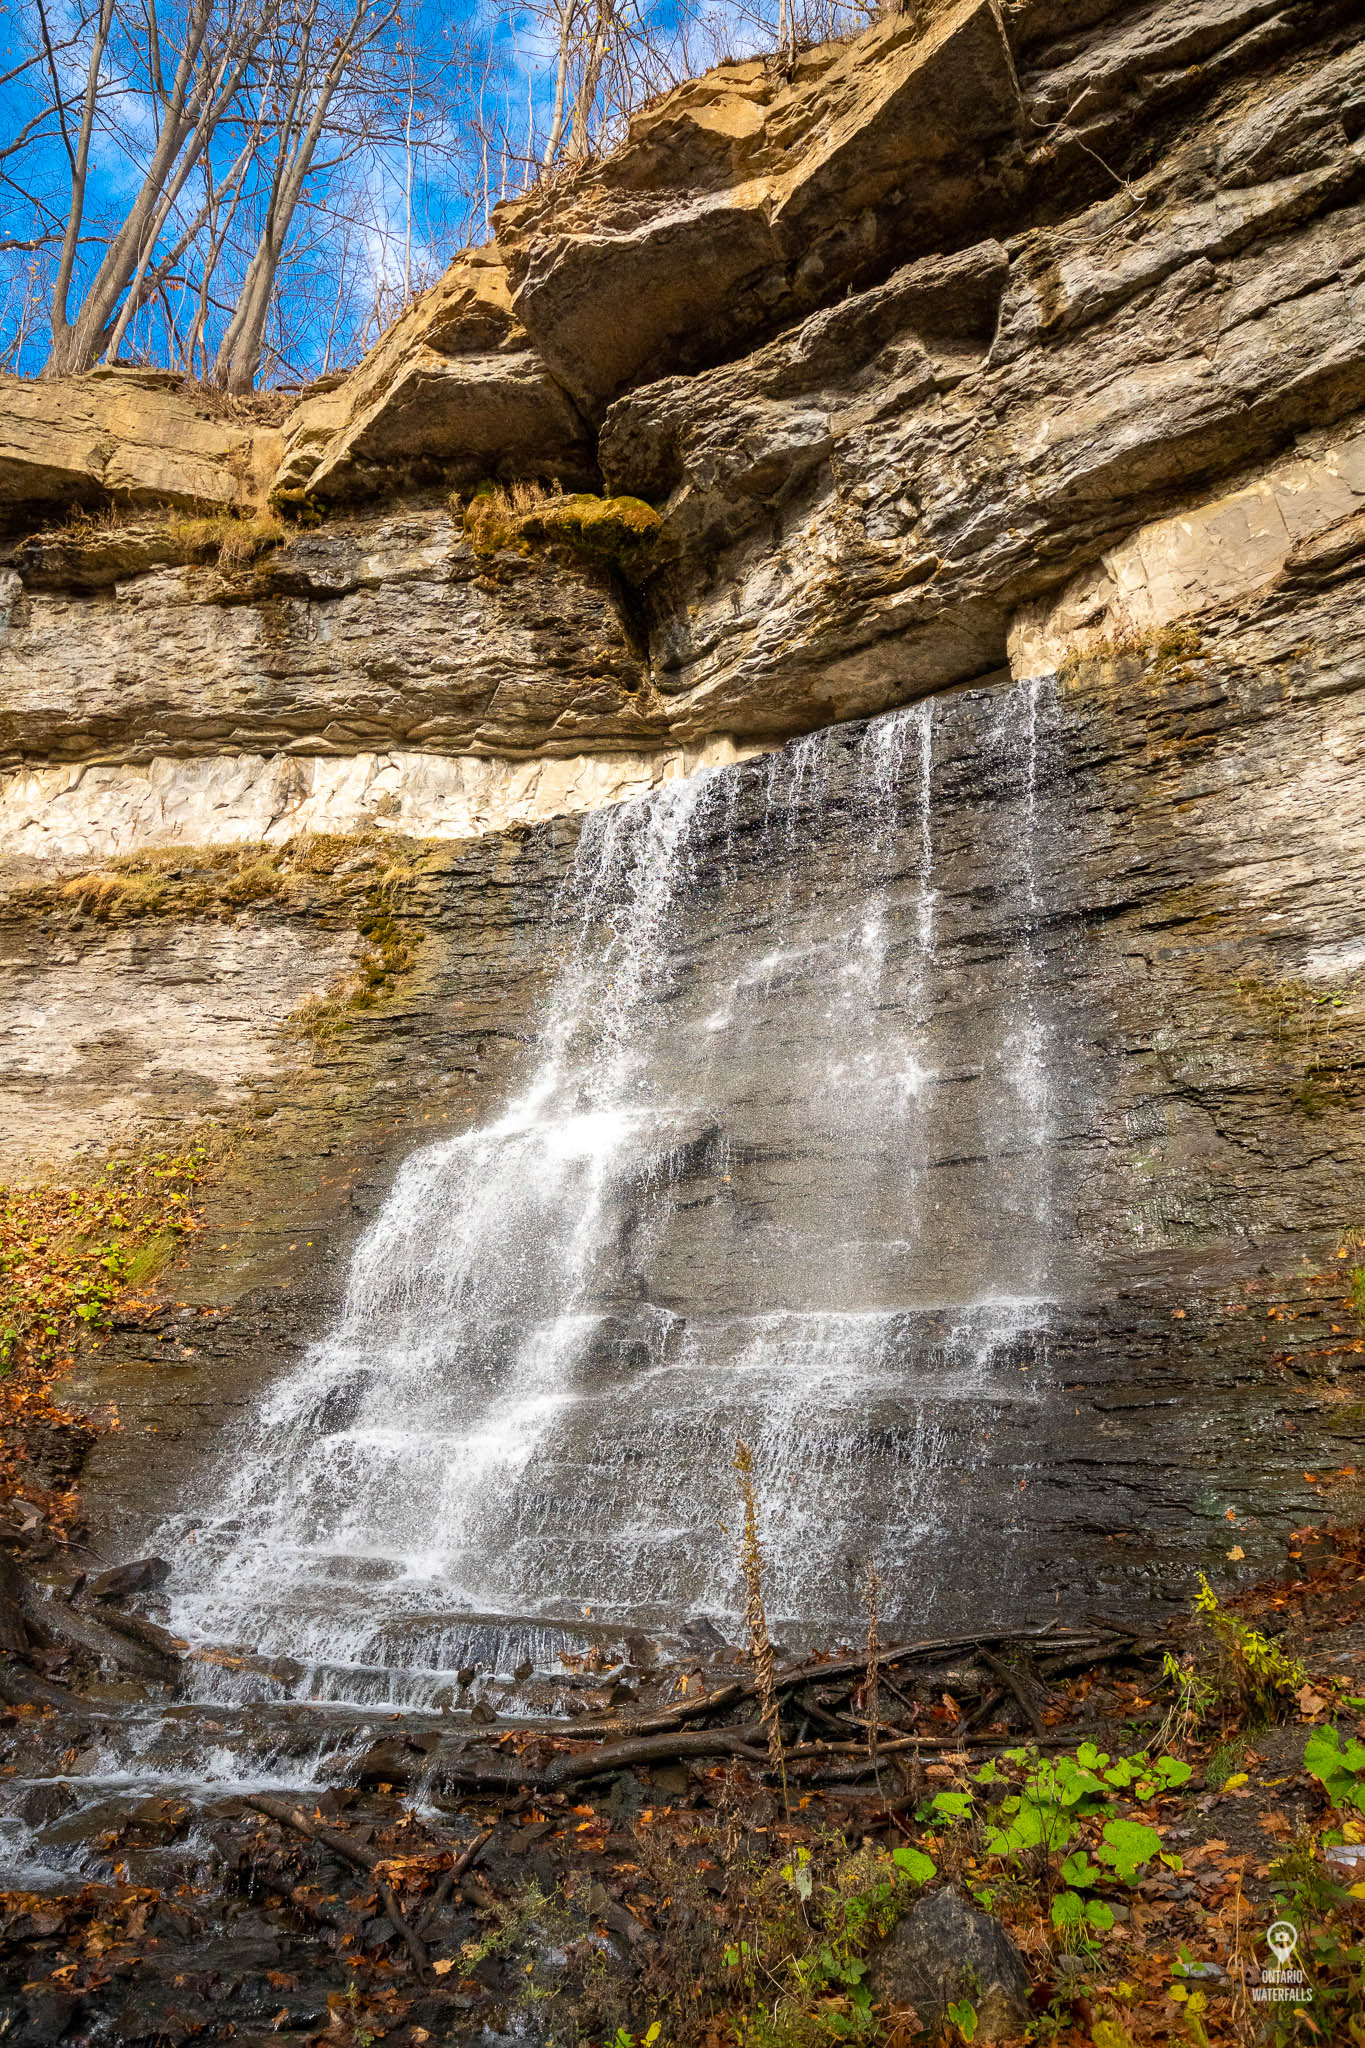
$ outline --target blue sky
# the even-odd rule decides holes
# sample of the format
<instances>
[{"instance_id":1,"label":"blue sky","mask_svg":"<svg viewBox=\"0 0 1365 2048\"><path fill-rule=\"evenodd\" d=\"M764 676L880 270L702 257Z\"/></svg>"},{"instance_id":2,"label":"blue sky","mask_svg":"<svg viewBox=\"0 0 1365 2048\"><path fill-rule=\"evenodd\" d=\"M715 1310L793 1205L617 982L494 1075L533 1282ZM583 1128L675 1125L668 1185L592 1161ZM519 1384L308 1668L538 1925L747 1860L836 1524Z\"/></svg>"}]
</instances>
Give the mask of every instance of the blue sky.
<instances>
[{"instance_id":1,"label":"blue sky","mask_svg":"<svg viewBox=\"0 0 1365 2048\"><path fill-rule=\"evenodd\" d=\"M553 0L465 0L465 5L413 0L384 36L384 132L363 140L350 132L321 158L293 227L270 322L261 383L292 386L355 361L399 311L405 297L433 280L465 241L484 239L490 205L528 182L527 137L538 156L549 123L554 77ZM44 64L35 64L45 18L60 78L79 100L99 0L0 0L0 367L31 375L41 370L50 343L47 320L58 241L70 211L70 159L53 118ZM88 198L72 294L76 303L139 186L155 127L146 82L150 0L115 0L115 24L102 74ZM245 176L199 325L202 236L173 267L157 300L132 318L120 349L122 359L206 370L258 235L268 158L258 154ZM708 64L720 53L773 46L777 0L624 0L659 54L652 72L635 80L637 91ZM240 118L223 127L166 224L152 259L166 255L206 198L205 174L221 185L247 131ZM823 11L815 31L846 25L838 0L808 0ZM169 0L159 19L172 35L190 0ZM252 0L215 0L223 16ZM358 102L348 109L349 128L363 111ZM378 99L365 102L371 126Z\"/></svg>"}]
</instances>

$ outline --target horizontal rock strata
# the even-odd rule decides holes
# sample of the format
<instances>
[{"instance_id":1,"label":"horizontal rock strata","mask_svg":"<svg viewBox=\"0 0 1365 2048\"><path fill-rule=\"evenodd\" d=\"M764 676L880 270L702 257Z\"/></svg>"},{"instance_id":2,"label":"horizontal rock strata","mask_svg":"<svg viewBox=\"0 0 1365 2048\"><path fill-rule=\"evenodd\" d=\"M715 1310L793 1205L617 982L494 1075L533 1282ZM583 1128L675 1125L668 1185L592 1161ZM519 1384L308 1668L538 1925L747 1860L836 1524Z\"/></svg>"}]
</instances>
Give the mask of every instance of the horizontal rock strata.
<instances>
[{"instance_id":1,"label":"horizontal rock strata","mask_svg":"<svg viewBox=\"0 0 1365 2048\"><path fill-rule=\"evenodd\" d=\"M118 367L95 370L86 377L36 382L0 374L0 524L27 525L51 512L81 507L170 505L192 508L248 509L263 500L284 448L280 432L228 414L219 406L186 390L174 374Z\"/></svg>"},{"instance_id":2,"label":"horizontal rock strata","mask_svg":"<svg viewBox=\"0 0 1365 2048\"><path fill-rule=\"evenodd\" d=\"M247 841L276 846L306 833L351 834L374 830L415 837L461 840L574 814L641 795L673 779L742 758L744 752L725 740L694 747L605 755L547 756L528 761L399 752L336 756L231 754L196 758L158 757L145 764L39 768L0 776L0 849L15 863L101 858L146 847L211 846Z\"/></svg>"}]
</instances>

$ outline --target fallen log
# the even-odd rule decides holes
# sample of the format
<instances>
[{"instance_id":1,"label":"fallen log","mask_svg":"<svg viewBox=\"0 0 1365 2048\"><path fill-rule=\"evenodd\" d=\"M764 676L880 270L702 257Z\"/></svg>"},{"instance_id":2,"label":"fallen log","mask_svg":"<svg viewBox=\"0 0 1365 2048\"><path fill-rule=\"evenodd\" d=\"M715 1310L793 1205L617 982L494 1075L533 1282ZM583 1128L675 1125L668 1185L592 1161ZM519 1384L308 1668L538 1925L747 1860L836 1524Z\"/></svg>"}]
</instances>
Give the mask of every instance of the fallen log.
<instances>
[{"instance_id":1,"label":"fallen log","mask_svg":"<svg viewBox=\"0 0 1365 2048\"><path fill-rule=\"evenodd\" d=\"M997 1630L974 1636L966 1635L922 1640L880 1650L878 1660L883 1671L910 1661L1012 1643L1055 1644L1071 1653L1110 1643L1111 1632L1075 1631L1064 1635L1051 1623L1039 1627ZM757 1682L752 1676L729 1681L712 1691L641 1715L600 1717L573 1723L574 1736L600 1735L625 1736L661 1732L757 1695ZM812 1682L823 1682L857 1674L867 1669L866 1651L838 1660L814 1661L774 1674L775 1688L780 1692ZM543 1731L558 1731L562 1722L541 1722L532 1724Z\"/></svg>"},{"instance_id":2,"label":"fallen log","mask_svg":"<svg viewBox=\"0 0 1365 2048\"><path fill-rule=\"evenodd\" d=\"M544 1772L543 1783L546 1790L555 1790L571 1782L640 1765L681 1760L693 1757L732 1754L767 1766L767 1749L753 1746L764 1739L763 1723L759 1722L702 1731L680 1732L629 1739L558 1759Z\"/></svg>"},{"instance_id":3,"label":"fallen log","mask_svg":"<svg viewBox=\"0 0 1365 2048\"><path fill-rule=\"evenodd\" d=\"M94 1617L100 1625L157 1653L166 1659L168 1665L178 1669L187 1644L164 1627L140 1615L119 1609L111 1611L105 1607ZM74 1611L91 1612L82 1602Z\"/></svg>"},{"instance_id":4,"label":"fallen log","mask_svg":"<svg viewBox=\"0 0 1365 2048\"><path fill-rule=\"evenodd\" d=\"M391 1887L377 1868L385 1859L377 1852L352 1840L343 1833L310 1820L301 1809L288 1800L262 1794L243 1796L242 1804L288 1827L372 1876L387 1916L407 1948L419 1975L425 1975L428 1967L425 1948L401 1912Z\"/></svg>"},{"instance_id":5,"label":"fallen log","mask_svg":"<svg viewBox=\"0 0 1365 2048\"><path fill-rule=\"evenodd\" d=\"M1084 1650L1069 1650L1060 1655L1047 1658L1036 1666L1041 1677L1048 1678L1065 1674L1073 1670L1088 1668L1091 1664L1103 1664L1125 1656L1141 1657L1146 1651L1155 1654L1156 1645L1143 1645L1137 1636L1129 1635L1100 1648Z\"/></svg>"},{"instance_id":6,"label":"fallen log","mask_svg":"<svg viewBox=\"0 0 1365 2048\"><path fill-rule=\"evenodd\" d=\"M450 1810L449 1805L440 1795L442 1790L462 1786L489 1793L519 1794L524 1791L549 1790L543 1772L532 1766L507 1770L464 1763L457 1755L450 1763L438 1767L432 1774L435 1789L431 1795L433 1804L440 1810Z\"/></svg>"}]
</instances>

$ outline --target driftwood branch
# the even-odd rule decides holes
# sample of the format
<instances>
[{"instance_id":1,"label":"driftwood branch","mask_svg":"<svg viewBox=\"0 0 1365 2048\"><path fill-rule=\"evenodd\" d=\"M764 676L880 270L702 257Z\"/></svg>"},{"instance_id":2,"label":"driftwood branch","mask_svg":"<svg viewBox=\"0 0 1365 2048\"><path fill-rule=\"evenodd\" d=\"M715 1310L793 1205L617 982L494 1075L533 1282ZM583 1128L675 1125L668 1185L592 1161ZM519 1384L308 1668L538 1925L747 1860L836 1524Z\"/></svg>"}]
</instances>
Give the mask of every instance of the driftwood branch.
<instances>
[{"instance_id":1,"label":"driftwood branch","mask_svg":"<svg viewBox=\"0 0 1365 2048\"><path fill-rule=\"evenodd\" d=\"M422 1917L417 1930L420 1937L424 1939L431 1933L460 1881L471 1868L495 1833L495 1828L490 1826L480 1831L460 1852L443 1878L432 1900Z\"/></svg>"}]
</instances>

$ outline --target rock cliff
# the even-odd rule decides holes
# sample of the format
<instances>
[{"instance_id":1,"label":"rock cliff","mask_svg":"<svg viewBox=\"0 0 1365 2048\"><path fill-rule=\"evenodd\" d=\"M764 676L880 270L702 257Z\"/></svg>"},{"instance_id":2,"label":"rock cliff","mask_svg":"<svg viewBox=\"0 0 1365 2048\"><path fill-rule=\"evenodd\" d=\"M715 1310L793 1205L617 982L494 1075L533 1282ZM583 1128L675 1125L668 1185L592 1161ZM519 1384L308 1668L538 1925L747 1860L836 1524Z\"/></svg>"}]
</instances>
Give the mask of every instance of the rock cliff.
<instances>
[{"instance_id":1,"label":"rock cliff","mask_svg":"<svg viewBox=\"0 0 1365 2048\"><path fill-rule=\"evenodd\" d=\"M1064 1551L1072 1588L1161 1584L1167 1554L1221 1556L1229 1504L1263 1540L1312 1510L1321 1473L1350 1495L1364 1342L1342 1293L1360 1231L1365 1099L1365 6L1337 0L928 0L795 61L727 64L646 109L614 156L500 207L492 245L464 253L353 373L307 392L278 427L234 416L152 374L115 369L67 384L0 383L0 857L5 864L7 1162L95 1151L134 1125L212 1110L251 1128L175 1293L215 1313L199 1366L130 1377L129 1360L166 1356L141 1325L85 1367L88 1398L118 1400L130 1426L95 1453L93 1497L111 1521L148 1512L136 1432L155 1427L196 1458L206 1429L313 1327L359 1220L422 1125L496 1104L555 944L545 927L579 814L688 772L933 697L945 902L942 1056L1013 1028L988 964L1027 926L1072 1085L1054 1143L1074 1254L1049 1403L999 1415L1000 1458L1038 1476L1019 1496L1035 1596ZM1006 900L1022 798L994 782L983 735L1003 701L1050 677L1047 790L1054 827L1026 913ZM659 516L630 548L596 553L521 516L560 489L645 501ZM990 1208L965 1119L936 1165L967 1237ZM760 1214L790 1201L798 1163L755 1157L724 1185ZM370 960L367 1002L336 1033L281 1034L303 1004L343 1006ZM204 849L263 848L266 880L234 896ZM355 836L310 880L287 849L299 832ZM801 858L839 866L850 822L836 801ZM757 829L765 765L735 766L736 817ZM979 1291L990 1276L950 1230L933 1258ZM1176 1401L1178 1444L1151 1436Z\"/></svg>"}]
</instances>

